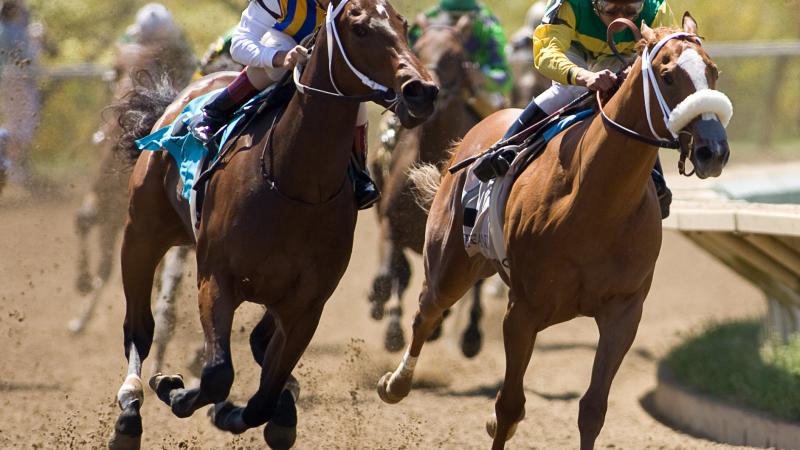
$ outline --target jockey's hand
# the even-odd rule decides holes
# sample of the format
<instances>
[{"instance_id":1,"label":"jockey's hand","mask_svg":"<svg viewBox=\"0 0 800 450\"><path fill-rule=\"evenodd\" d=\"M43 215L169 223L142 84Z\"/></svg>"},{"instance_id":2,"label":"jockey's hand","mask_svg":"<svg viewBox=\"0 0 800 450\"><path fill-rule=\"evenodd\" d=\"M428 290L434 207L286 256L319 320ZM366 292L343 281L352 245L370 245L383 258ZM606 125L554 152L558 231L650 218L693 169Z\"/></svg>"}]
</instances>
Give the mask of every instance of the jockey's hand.
<instances>
[{"instance_id":1,"label":"jockey's hand","mask_svg":"<svg viewBox=\"0 0 800 450\"><path fill-rule=\"evenodd\" d=\"M309 58L308 50L302 46L298 45L287 52L285 51L280 51L276 53L273 59L273 67L279 68L292 69L299 63L304 63Z\"/></svg>"},{"instance_id":2,"label":"jockey's hand","mask_svg":"<svg viewBox=\"0 0 800 450\"><path fill-rule=\"evenodd\" d=\"M615 73L609 70L603 70L599 72L593 72L585 69L581 69L576 76L576 84L583 86L595 91L605 92L611 89L616 85L617 77Z\"/></svg>"}]
</instances>

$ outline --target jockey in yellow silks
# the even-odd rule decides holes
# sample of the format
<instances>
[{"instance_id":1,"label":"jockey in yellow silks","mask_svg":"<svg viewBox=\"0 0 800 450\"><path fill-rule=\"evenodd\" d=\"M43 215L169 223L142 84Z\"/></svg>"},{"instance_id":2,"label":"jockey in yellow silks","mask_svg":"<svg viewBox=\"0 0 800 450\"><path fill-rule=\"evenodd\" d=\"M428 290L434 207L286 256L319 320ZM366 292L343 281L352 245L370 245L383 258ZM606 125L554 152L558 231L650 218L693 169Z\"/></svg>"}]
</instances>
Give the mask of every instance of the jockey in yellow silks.
<instances>
[{"instance_id":1,"label":"jockey in yellow silks","mask_svg":"<svg viewBox=\"0 0 800 450\"><path fill-rule=\"evenodd\" d=\"M228 120L232 114L258 93L278 81L297 64L305 61L309 53L300 43L303 39L312 34L324 23L326 11L314 0L251 0L232 36L230 53L233 60L247 66L241 74L204 107L202 114L191 123L192 134L202 142L208 142L213 136ZM358 206L363 209L373 205L380 195L364 166L354 171L354 184ZM357 118L354 148L358 161L366 161L368 121L366 107L362 104Z\"/></svg>"},{"instance_id":2,"label":"jockey in yellow silks","mask_svg":"<svg viewBox=\"0 0 800 450\"><path fill-rule=\"evenodd\" d=\"M627 18L638 24L643 21L651 27L676 25L675 18L666 0L549 0L542 23L534 30L533 41L534 66L545 76L553 80L553 86L532 100L506 133L504 139L511 137L560 109L590 90L604 92L614 87L617 81L615 73L621 71L634 60L636 41L630 29L616 35L616 45L626 62L616 58L606 41L606 28L616 18ZM664 217L668 214L671 193L665 184L659 160L653 170L653 175Z\"/></svg>"}]
</instances>

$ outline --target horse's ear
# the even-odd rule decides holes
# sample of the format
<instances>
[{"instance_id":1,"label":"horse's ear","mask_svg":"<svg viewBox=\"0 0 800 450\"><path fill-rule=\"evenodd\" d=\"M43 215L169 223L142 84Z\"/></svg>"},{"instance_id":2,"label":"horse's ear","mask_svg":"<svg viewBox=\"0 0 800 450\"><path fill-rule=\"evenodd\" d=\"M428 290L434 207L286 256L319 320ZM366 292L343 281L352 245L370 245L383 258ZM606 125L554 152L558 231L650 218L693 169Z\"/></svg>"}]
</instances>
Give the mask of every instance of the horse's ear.
<instances>
[{"instance_id":1,"label":"horse's ear","mask_svg":"<svg viewBox=\"0 0 800 450\"><path fill-rule=\"evenodd\" d=\"M649 43L653 43L657 40L657 36L654 30L647 25L643 20L640 29L642 37Z\"/></svg>"},{"instance_id":2,"label":"horse's ear","mask_svg":"<svg viewBox=\"0 0 800 450\"><path fill-rule=\"evenodd\" d=\"M698 34L698 26L696 21L688 11L686 11L683 16L682 21L682 27L685 32L692 34Z\"/></svg>"},{"instance_id":3,"label":"horse's ear","mask_svg":"<svg viewBox=\"0 0 800 450\"><path fill-rule=\"evenodd\" d=\"M473 31L473 17L469 14L465 14L460 17L458 21L454 27L460 37L462 42L467 42L471 36Z\"/></svg>"}]
</instances>

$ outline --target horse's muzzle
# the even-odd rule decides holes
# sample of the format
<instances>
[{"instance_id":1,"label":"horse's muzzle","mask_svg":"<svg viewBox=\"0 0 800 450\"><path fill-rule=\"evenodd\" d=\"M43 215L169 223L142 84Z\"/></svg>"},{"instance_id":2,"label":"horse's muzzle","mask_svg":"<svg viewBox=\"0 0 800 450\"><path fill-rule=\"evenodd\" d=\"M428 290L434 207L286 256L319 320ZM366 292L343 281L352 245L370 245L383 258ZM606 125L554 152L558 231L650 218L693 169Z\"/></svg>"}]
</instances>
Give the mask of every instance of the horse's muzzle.
<instances>
[{"instance_id":1,"label":"horse's muzzle","mask_svg":"<svg viewBox=\"0 0 800 450\"><path fill-rule=\"evenodd\" d=\"M728 161L730 154L726 131L721 122L716 117L713 119L699 119L694 121L689 127L689 131L693 139L693 147L691 159L699 178L704 179L710 177L715 177L719 176Z\"/></svg>"},{"instance_id":2,"label":"horse's muzzle","mask_svg":"<svg viewBox=\"0 0 800 450\"><path fill-rule=\"evenodd\" d=\"M419 79L415 79L405 82L401 88L402 102L405 105L408 113L412 118L424 120L432 115L434 111L435 101L439 91L438 87L433 83Z\"/></svg>"}]
</instances>

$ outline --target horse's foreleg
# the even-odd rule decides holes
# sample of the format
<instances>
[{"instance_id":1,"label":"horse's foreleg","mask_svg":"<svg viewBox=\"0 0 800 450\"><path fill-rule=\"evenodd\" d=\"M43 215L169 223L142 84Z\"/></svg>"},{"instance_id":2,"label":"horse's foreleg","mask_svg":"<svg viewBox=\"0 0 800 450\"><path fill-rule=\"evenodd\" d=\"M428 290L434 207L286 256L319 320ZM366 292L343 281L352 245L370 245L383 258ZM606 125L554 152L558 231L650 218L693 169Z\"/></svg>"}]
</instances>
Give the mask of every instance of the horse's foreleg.
<instances>
[{"instance_id":1,"label":"horse's foreleg","mask_svg":"<svg viewBox=\"0 0 800 450\"><path fill-rule=\"evenodd\" d=\"M368 298L371 305L371 315L374 320L381 320L385 312L385 305L391 297L393 282L392 265L392 261L394 245L391 240L389 229L388 219L384 218L381 221L378 252L380 261L378 273L374 277Z\"/></svg>"},{"instance_id":2,"label":"horse's foreleg","mask_svg":"<svg viewBox=\"0 0 800 450\"><path fill-rule=\"evenodd\" d=\"M157 296L155 311L155 327L153 359L154 359L153 373L159 373L163 364L166 347L173 335L176 318L175 304L184 270L184 266L190 247L184 246L171 249L165 256L161 271L161 278L160 289Z\"/></svg>"},{"instance_id":3,"label":"horse's foreleg","mask_svg":"<svg viewBox=\"0 0 800 450\"><path fill-rule=\"evenodd\" d=\"M92 228L97 222L97 197L93 191L85 195L81 206L76 213L75 218L75 227L78 238L78 276L76 282L76 287L79 292L83 294L87 294L92 291L92 277L89 270L88 241L88 236Z\"/></svg>"},{"instance_id":4,"label":"horse's foreleg","mask_svg":"<svg viewBox=\"0 0 800 450\"><path fill-rule=\"evenodd\" d=\"M274 449L288 448L293 445L296 433L297 414L295 405L299 394L299 384L290 374L310 342L318 325L322 310L322 305L312 307L303 314L290 319L283 318L283 327L272 326L273 333L266 350L262 364L262 372L259 389L244 408L227 403L215 406L214 423L219 429L235 432L239 432L267 423L264 432L265 438L270 447Z\"/></svg>"},{"instance_id":5,"label":"horse's foreleg","mask_svg":"<svg viewBox=\"0 0 800 450\"><path fill-rule=\"evenodd\" d=\"M108 447L113 450L139 449L142 430L141 417L139 411L143 401L143 393L141 379L141 363L148 355L152 342L154 327L153 317L150 308L150 300L154 271L169 244L143 229L138 230L129 224L126 230L121 253L123 286L126 300L126 314L123 328L124 334L125 352L128 359L128 374L118 393L117 398L122 411L115 425L113 434Z\"/></svg>"},{"instance_id":6,"label":"horse's foreleg","mask_svg":"<svg viewBox=\"0 0 800 450\"><path fill-rule=\"evenodd\" d=\"M469 323L462 336L461 345L462 353L468 358L472 358L478 354L482 346L482 334L480 328L480 323L483 313L481 302L481 289L485 280L478 280L472 288L472 300L469 317Z\"/></svg>"},{"instance_id":7,"label":"horse's foreleg","mask_svg":"<svg viewBox=\"0 0 800 450\"><path fill-rule=\"evenodd\" d=\"M206 358L199 388L185 389L181 375L167 376L156 374L151 378L150 385L161 400L171 407L173 413L178 417L184 418L190 416L198 409L209 404L222 402L227 398L234 379L234 371L230 351L230 337L233 318L238 302L235 298L228 279L218 274L200 278L199 299L200 315L205 337Z\"/></svg>"},{"instance_id":8,"label":"horse's foreleg","mask_svg":"<svg viewBox=\"0 0 800 450\"><path fill-rule=\"evenodd\" d=\"M265 355L269 344L276 330L275 317L267 310L266 310L263 317L251 332L249 340L252 354L254 359L259 366L263 364Z\"/></svg>"},{"instance_id":9,"label":"horse's foreleg","mask_svg":"<svg viewBox=\"0 0 800 450\"><path fill-rule=\"evenodd\" d=\"M411 268L409 262L402 249L396 245L392 245L391 256L391 267L390 271L393 282L393 288L396 300L396 305L390 309L389 314L390 319L387 329L385 340L385 348L390 352L396 352L401 350L405 345L405 341L403 329L401 323L403 311L403 297L405 292L408 287L411 275Z\"/></svg>"},{"instance_id":10,"label":"horse's foreleg","mask_svg":"<svg viewBox=\"0 0 800 450\"><path fill-rule=\"evenodd\" d=\"M524 303L510 301L503 326L505 354L506 358L506 370L503 385L497 396L494 413L487 422L486 427L488 433L493 439L492 450L498 450L504 448L505 442L511 438L516 430L517 423L525 416L525 400L523 382L524 375L531 358L538 326L536 319Z\"/></svg>"},{"instance_id":11,"label":"horse's foreleg","mask_svg":"<svg viewBox=\"0 0 800 450\"><path fill-rule=\"evenodd\" d=\"M648 289L633 297L615 299L605 304L595 319L599 329L599 339L593 367L590 386L580 402L578 423L580 432L580 449L585 450L592 449L603 425L608 405L608 397L613 379L624 357L634 340L641 317L643 302Z\"/></svg>"}]
</instances>

